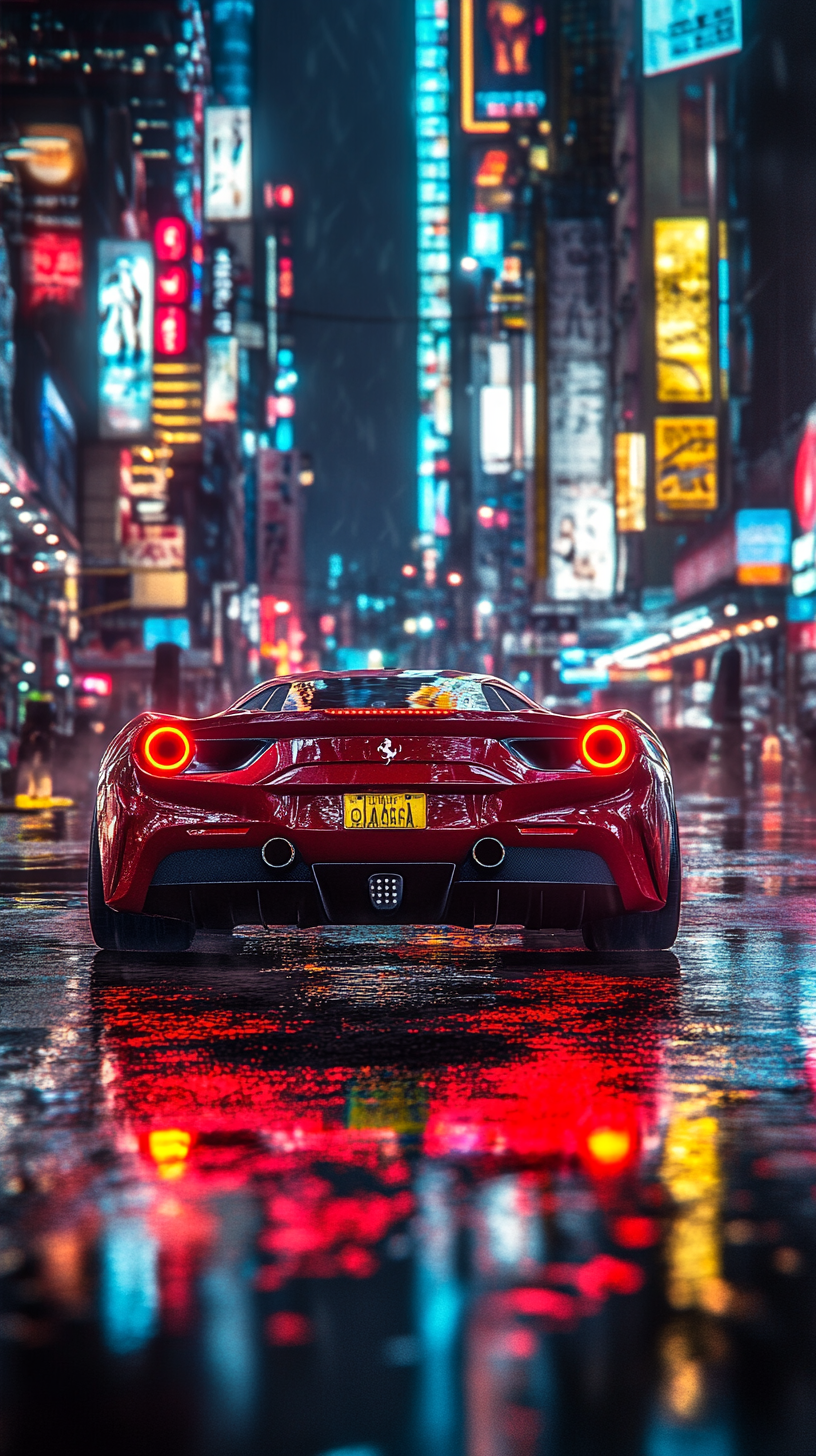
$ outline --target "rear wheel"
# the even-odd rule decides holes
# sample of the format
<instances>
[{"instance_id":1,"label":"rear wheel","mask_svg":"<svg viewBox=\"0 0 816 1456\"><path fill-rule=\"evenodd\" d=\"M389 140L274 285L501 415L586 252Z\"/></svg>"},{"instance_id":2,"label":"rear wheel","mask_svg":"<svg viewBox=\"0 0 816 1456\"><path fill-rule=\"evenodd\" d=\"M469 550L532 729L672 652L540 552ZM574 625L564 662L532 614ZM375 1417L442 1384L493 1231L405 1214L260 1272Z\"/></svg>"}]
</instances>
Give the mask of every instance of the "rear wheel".
<instances>
[{"instance_id":1,"label":"rear wheel","mask_svg":"<svg viewBox=\"0 0 816 1456\"><path fill-rule=\"evenodd\" d=\"M670 865L666 904L661 910L652 912L637 912L586 922L582 928L584 942L589 949L600 952L619 951L655 951L669 949L674 943L678 932L681 901L681 869L678 828L676 814L672 808Z\"/></svg>"},{"instance_id":2,"label":"rear wheel","mask_svg":"<svg viewBox=\"0 0 816 1456\"><path fill-rule=\"evenodd\" d=\"M112 909L105 902L96 815L94 811L90 840L88 882L88 913L94 941L101 949L137 952L177 952L189 949L194 935L194 926L186 922L133 912L119 912Z\"/></svg>"}]
</instances>

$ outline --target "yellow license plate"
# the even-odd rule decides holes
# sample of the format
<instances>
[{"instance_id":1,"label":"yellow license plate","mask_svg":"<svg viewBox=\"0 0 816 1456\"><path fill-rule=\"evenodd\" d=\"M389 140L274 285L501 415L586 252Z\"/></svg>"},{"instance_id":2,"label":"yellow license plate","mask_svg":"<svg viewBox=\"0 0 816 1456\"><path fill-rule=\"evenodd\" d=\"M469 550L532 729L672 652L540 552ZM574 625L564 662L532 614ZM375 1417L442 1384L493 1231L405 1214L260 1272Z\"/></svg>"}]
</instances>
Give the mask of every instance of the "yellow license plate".
<instances>
[{"instance_id":1,"label":"yellow license plate","mask_svg":"<svg viewBox=\"0 0 816 1456\"><path fill-rule=\"evenodd\" d=\"M426 825L426 797L424 793L351 793L344 795L344 827L348 829L424 829Z\"/></svg>"}]
</instances>

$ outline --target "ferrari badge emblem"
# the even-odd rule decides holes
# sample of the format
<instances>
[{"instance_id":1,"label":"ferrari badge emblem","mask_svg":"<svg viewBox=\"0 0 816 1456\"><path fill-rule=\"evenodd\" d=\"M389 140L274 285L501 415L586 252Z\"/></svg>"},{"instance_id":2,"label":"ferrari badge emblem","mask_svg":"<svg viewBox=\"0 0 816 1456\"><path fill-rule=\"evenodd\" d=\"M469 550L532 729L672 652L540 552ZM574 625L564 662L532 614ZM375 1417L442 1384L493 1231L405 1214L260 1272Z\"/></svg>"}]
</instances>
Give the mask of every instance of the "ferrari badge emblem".
<instances>
[{"instance_id":1,"label":"ferrari badge emblem","mask_svg":"<svg viewBox=\"0 0 816 1456\"><path fill-rule=\"evenodd\" d=\"M390 738L386 737L377 749L379 753L389 765L397 755L399 750L393 746Z\"/></svg>"}]
</instances>

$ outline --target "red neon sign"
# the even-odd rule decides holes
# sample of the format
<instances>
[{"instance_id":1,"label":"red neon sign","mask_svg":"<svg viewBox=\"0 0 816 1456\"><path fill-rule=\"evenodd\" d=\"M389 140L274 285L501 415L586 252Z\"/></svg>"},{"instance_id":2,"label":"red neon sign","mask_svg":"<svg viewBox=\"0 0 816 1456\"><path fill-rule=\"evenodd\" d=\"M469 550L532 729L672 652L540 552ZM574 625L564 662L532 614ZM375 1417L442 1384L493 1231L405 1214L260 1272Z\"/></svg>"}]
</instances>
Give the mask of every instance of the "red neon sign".
<instances>
[{"instance_id":1,"label":"red neon sign","mask_svg":"<svg viewBox=\"0 0 816 1456\"><path fill-rule=\"evenodd\" d=\"M187 348L187 318L185 310L174 305L163 305L156 308L155 321L155 347L157 353L172 356L182 354Z\"/></svg>"},{"instance_id":2,"label":"red neon sign","mask_svg":"<svg viewBox=\"0 0 816 1456\"><path fill-rule=\"evenodd\" d=\"M794 504L799 524L803 534L811 531L816 525L816 423L808 422L798 450L794 476Z\"/></svg>"},{"instance_id":3,"label":"red neon sign","mask_svg":"<svg viewBox=\"0 0 816 1456\"><path fill-rule=\"evenodd\" d=\"M283 299L291 299L294 293L293 264L291 258L280 258L279 269L279 278L278 289L279 297Z\"/></svg>"},{"instance_id":4,"label":"red neon sign","mask_svg":"<svg viewBox=\"0 0 816 1456\"><path fill-rule=\"evenodd\" d=\"M183 219L176 217L164 217L157 222L154 232L154 245L157 259L161 261L177 262L184 258L187 250L187 232L186 225Z\"/></svg>"},{"instance_id":5,"label":"red neon sign","mask_svg":"<svg viewBox=\"0 0 816 1456\"><path fill-rule=\"evenodd\" d=\"M288 208L293 206L294 202L294 191L291 185L287 184L283 184L274 187L274 201L277 206Z\"/></svg>"},{"instance_id":6,"label":"red neon sign","mask_svg":"<svg viewBox=\"0 0 816 1456\"><path fill-rule=\"evenodd\" d=\"M83 284L83 256L81 235L77 232L48 231L37 231L32 236L25 239L23 256L24 308L27 312L46 302L52 302L64 306L71 306L78 300Z\"/></svg>"},{"instance_id":7,"label":"red neon sign","mask_svg":"<svg viewBox=\"0 0 816 1456\"><path fill-rule=\"evenodd\" d=\"M110 675L102 673L85 675L81 680L81 692L101 697L111 696L112 691L112 679Z\"/></svg>"},{"instance_id":8,"label":"red neon sign","mask_svg":"<svg viewBox=\"0 0 816 1456\"><path fill-rule=\"evenodd\" d=\"M186 270L181 265L171 265L160 270L156 278L156 295L157 301L165 303L181 303L186 302L188 295L188 282Z\"/></svg>"}]
</instances>

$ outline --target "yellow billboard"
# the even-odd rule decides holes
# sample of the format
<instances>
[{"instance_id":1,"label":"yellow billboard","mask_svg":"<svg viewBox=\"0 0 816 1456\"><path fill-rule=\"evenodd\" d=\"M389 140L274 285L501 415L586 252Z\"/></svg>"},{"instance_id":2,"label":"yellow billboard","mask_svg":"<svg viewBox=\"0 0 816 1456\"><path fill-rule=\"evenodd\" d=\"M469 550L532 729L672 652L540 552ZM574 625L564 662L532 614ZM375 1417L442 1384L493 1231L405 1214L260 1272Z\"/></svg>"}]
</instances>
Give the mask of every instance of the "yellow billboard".
<instances>
[{"instance_id":1,"label":"yellow billboard","mask_svg":"<svg viewBox=\"0 0 816 1456\"><path fill-rule=\"evenodd\" d=\"M658 516L665 519L681 512L706 512L715 510L718 504L717 445L717 421L715 417L658 417L655 421L655 497Z\"/></svg>"},{"instance_id":2,"label":"yellow billboard","mask_svg":"<svg viewBox=\"0 0 816 1456\"><path fill-rule=\"evenodd\" d=\"M661 402L709 402L712 397L709 226L705 218L656 219L654 228L655 318L657 370L657 399Z\"/></svg>"},{"instance_id":3,"label":"yellow billboard","mask_svg":"<svg viewBox=\"0 0 816 1456\"><path fill-rule=\"evenodd\" d=\"M614 448L616 517L617 530L621 533L646 531L646 437L639 433L622 432L615 435Z\"/></svg>"}]
</instances>

